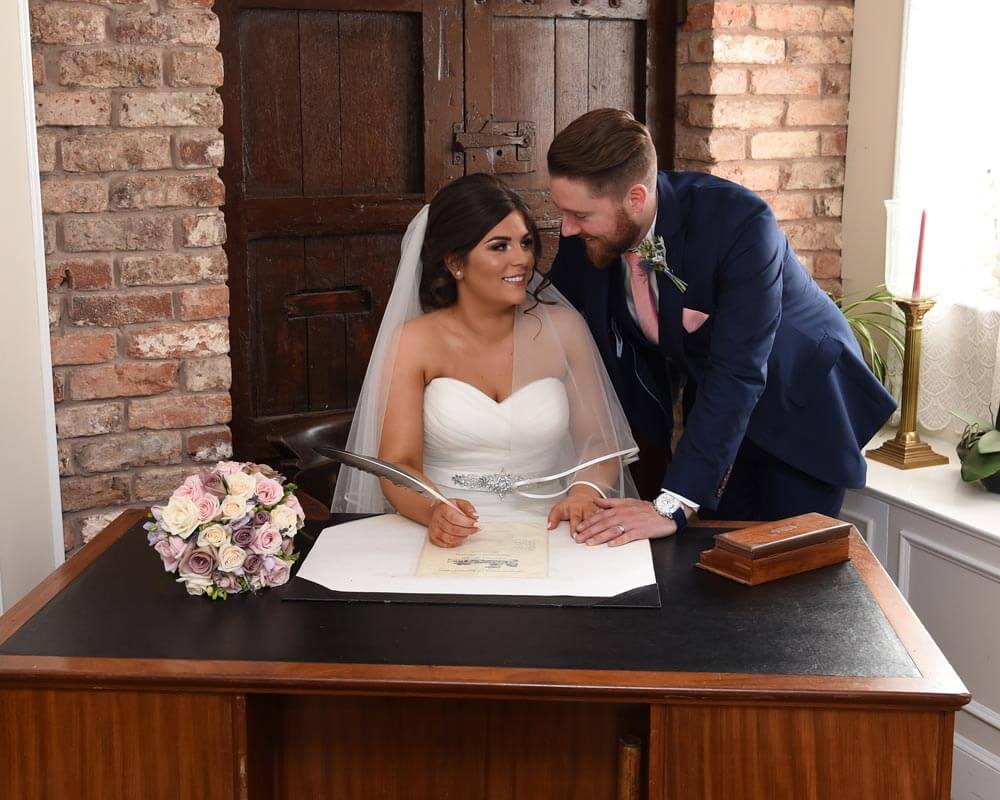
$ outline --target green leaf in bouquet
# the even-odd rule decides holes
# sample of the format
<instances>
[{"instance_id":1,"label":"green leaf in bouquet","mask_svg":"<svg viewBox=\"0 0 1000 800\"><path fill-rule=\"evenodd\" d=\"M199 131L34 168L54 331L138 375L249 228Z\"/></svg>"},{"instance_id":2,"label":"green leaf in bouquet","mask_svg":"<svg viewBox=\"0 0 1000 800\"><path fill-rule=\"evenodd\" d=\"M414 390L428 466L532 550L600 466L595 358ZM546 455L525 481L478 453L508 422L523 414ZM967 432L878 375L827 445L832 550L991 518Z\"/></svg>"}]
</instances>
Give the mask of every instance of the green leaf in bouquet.
<instances>
[{"instance_id":1,"label":"green leaf in bouquet","mask_svg":"<svg viewBox=\"0 0 1000 800\"><path fill-rule=\"evenodd\" d=\"M961 475L963 480L967 482L972 482L984 479L1000 472L1000 452L983 454L979 452L977 448L971 448L962 463Z\"/></svg>"},{"instance_id":2,"label":"green leaf in bouquet","mask_svg":"<svg viewBox=\"0 0 1000 800\"><path fill-rule=\"evenodd\" d=\"M981 455L1000 453L1000 430L988 430L979 440L976 448Z\"/></svg>"}]
</instances>

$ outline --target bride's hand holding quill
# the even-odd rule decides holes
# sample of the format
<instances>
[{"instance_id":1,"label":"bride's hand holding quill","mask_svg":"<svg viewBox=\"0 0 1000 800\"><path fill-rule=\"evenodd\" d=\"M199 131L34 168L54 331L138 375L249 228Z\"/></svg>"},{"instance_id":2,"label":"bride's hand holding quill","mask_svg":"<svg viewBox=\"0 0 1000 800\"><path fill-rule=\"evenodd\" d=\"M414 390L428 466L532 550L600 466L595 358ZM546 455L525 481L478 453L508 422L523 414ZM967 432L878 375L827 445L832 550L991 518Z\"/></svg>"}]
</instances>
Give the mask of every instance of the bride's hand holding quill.
<instances>
[{"instance_id":1,"label":"bride's hand holding quill","mask_svg":"<svg viewBox=\"0 0 1000 800\"><path fill-rule=\"evenodd\" d=\"M441 501L435 502L431 509L431 516L427 526L429 540L434 546L452 548L460 545L470 536L478 531L478 513L472 503L463 499L453 499L452 502L462 510L458 512L452 507Z\"/></svg>"}]
</instances>

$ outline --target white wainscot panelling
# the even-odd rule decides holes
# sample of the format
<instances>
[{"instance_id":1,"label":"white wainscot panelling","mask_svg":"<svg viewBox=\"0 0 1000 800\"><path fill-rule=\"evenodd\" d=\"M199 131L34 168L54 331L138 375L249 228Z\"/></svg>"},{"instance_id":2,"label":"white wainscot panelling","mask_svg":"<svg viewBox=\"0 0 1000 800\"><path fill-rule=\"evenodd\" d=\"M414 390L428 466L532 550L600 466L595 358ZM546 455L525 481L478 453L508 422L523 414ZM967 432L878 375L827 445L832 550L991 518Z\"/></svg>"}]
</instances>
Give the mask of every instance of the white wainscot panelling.
<instances>
[{"instance_id":1,"label":"white wainscot panelling","mask_svg":"<svg viewBox=\"0 0 1000 800\"><path fill-rule=\"evenodd\" d=\"M986 537L945 525L926 516L894 507L890 514L891 537L899 536L899 586L912 607L970 690L973 700L960 714L967 714L1000 732L1000 625L997 621L1000 613L1000 546ZM956 736L953 796L965 800L1000 798L1000 756L963 736Z\"/></svg>"},{"instance_id":2,"label":"white wainscot panelling","mask_svg":"<svg viewBox=\"0 0 1000 800\"><path fill-rule=\"evenodd\" d=\"M956 734L953 767L952 800L992 800L1000 797L1000 757L960 735Z\"/></svg>"},{"instance_id":3,"label":"white wainscot panelling","mask_svg":"<svg viewBox=\"0 0 1000 800\"><path fill-rule=\"evenodd\" d=\"M889 557L889 505L884 501L859 492L847 491L841 511L840 518L853 524L864 538L870 548L883 566L895 580L895 570L890 568Z\"/></svg>"}]
</instances>

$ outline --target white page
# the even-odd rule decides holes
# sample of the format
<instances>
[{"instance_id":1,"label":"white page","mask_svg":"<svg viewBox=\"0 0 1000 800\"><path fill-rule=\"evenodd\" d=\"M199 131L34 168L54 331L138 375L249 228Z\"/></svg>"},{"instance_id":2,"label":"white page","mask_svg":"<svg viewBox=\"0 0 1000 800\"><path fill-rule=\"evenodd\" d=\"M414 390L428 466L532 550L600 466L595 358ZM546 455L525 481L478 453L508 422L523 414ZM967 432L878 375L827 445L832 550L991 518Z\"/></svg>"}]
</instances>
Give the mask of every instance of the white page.
<instances>
[{"instance_id":1,"label":"white page","mask_svg":"<svg viewBox=\"0 0 1000 800\"><path fill-rule=\"evenodd\" d=\"M415 573L426 535L424 527L395 513L340 524L324 529L298 571L299 576L335 591L373 593L611 597L633 589L655 583L651 552L648 540L641 540L616 548L578 544L570 536L568 523L563 522L550 534L548 578L495 577L418 577Z\"/></svg>"}]
</instances>

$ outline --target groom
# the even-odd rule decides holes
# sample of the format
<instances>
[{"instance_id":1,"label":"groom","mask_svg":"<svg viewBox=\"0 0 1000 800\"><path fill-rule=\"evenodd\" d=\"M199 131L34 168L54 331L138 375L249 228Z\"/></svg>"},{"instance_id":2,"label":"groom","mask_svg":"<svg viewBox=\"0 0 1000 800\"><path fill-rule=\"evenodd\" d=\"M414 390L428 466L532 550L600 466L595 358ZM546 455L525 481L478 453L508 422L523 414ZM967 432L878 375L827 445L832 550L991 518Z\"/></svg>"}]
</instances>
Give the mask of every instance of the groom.
<instances>
[{"instance_id":1,"label":"groom","mask_svg":"<svg viewBox=\"0 0 1000 800\"><path fill-rule=\"evenodd\" d=\"M866 467L861 449L890 416L896 403L869 370L844 316L804 270L764 200L739 185L703 173L657 171L655 151L648 129L623 110L601 109L582 115L556 136L547 154L552 199L563 215L560 244L549 278L586 317L647 463L657 460L658 483L639 490L655 501L599 500L604 509L581 524L578 541L620 543L678 532L696 510L702 518L769 520L814 511L837 516L847 487L864 486ZM672 406L679 381L684 381L684 430L671 460Z\"/></svg>"}]
</instances>

